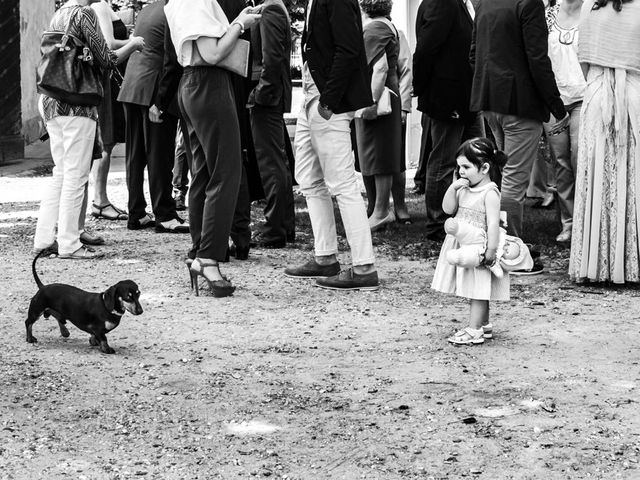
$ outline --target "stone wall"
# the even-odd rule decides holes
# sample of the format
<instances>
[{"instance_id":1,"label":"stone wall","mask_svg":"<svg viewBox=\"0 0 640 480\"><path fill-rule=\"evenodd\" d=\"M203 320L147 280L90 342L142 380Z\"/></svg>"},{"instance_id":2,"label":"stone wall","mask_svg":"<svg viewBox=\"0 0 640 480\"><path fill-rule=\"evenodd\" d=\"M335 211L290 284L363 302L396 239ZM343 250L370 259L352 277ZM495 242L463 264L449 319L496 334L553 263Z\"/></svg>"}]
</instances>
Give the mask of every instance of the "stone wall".
<instances>
[{"instance_id":1,"label":"stone wall","mask_svg":"<svg viewBox=\"0 0 640 480\"><path fill-rule=\"evenodd\" d=\"M20 64L22 97L21 101L22 113L22 133L27 144L31 143L40 137L44 131L43 125L37 107L37 95L35 81L35 69L40 57L39 49L42 32L47 28L54 11L54 0L20 0Z\"/></svg>"}]
</instances>

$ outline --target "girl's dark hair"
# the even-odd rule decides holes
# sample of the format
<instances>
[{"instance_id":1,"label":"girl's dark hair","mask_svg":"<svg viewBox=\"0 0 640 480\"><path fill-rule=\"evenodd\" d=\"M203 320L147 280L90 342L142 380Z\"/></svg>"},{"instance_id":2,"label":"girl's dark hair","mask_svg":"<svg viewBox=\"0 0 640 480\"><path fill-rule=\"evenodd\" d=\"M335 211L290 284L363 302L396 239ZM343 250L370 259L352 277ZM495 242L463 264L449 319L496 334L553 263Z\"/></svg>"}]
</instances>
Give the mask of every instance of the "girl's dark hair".
<instances>
[{"instance_id":1,"label":"girl's dark hair","mask_svg":"<svg viewBox=\"0 0 640 480\"><path fill-rule=\"evenodd\" d=\"M607 5L610 1L612 4L614 9L619 12L621 11L623 2L624 3L628 3L632 0L595 0L592 10L596 10Z\"/></svg>"},{"instance_id":2,"label":"girl's dark hair","mask_svg":"<svg viewBox=\"0 0 640 480\"><path fill-rule=\"evenodd\" d=\"M502 169L506 163L508 158L506 154L499 150L491 139L483 137L477 137L465 141L458 149L455 156L457 158L463 155L468 161L479 169L487 162L490 166L489 173L491 180L500 185L501 173ZM458 170L456 167L456 176L458 176Z\"/></svg>"}]
</instances>

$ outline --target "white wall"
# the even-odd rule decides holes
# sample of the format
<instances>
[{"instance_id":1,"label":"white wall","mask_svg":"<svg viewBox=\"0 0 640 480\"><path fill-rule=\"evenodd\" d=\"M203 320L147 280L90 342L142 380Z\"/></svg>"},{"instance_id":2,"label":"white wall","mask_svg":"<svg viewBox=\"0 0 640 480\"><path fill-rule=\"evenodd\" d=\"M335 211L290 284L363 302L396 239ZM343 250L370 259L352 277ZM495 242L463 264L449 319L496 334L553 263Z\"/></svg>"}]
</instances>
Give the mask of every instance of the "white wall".
<instances>
[{"instance_id":1,"label":"white wall","mask_svg":"<svg viewBox=\"0 0 640 480\"><path fill-rule=\"evenodd\" d=\"M421 0L396 0L393 5L392 18L394 25L403 32L408 40L412 53L415 49L415 22L417 9ZM406 151L407 159L407 167L410 168L417 166L419 158L420 141L422 130L420 122L421 114L416 108L417 101L414 97L412 114L409 115L408 120Z\"/></svg>"},{"instance_id":2,"label":"white wall","mask_svg":"<svg viewBox=\"0 0 640 480\"><path fill-rule=\"evenodd\" d=\"M20 61L21 71L22 132L27 144L36 140L42 133L42 123L37 108L37 95L35 81L35 70L40 57L40 42L42 33L47 27L54 12L54 0L20 0L20 43L21 57Z\"/></svg>"}]
</instances>

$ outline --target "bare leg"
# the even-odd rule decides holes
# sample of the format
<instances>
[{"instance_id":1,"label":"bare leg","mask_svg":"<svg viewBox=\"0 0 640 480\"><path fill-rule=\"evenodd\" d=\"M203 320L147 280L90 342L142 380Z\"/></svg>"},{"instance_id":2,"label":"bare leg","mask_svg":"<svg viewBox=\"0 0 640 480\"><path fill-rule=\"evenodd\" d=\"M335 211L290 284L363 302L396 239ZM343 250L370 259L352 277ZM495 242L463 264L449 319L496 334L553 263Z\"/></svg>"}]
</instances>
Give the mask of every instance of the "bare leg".
<instances>
[{"instance_id":1,"label":"bare leg","mask_svg":"<svg viewBox=\"0 0 640 480\"><path fill-rule=\"evenodd\" d=\"M107 194L107 183L111 160L111 156L114 145L105 146L102 155L102 159L94 161L93 173L94 179L94 198L92 208L92 214L97 217L112 220L128 220L128 215L125 211L111 204Z\"/></svg>"},{"instance_id":2,"label":"bare leg","mask_svg":"<svg viewBox=\"0 0 640 480\"><path fill-rule=\"evenodd\" d=\"M407 208L405 200L405 196L406 176L404 171L393 175L391 192L393 199L394 206L396 214L399 219L406 219L411 218Z\"/></svg>"},{"instance_id":3,"label":"bare leg","mask_svg":"<svg viewBox=\"0 0 640 480\"><path fill-rule=\"evenodd\" d=\"M368 176L363 175L362 179L364 184L367 198L367 217L370 217L373 213L376 200L376 189L375 180L374 176Z\"/></svg>"},{"instance_id":4,"label":"bare leg","mask_svg":"<svg viewBox=\"0 0 640 480\"><path fill-rule=\"evenodd\" d=\"M392 183L392 175L375 175L375 180L376 196L374 210L371 216L371 220L375 223L383 220L389 215L389 206L390 194Z\"/></svg>"},{"instance_id":5,"label":"bare leg","mask_svg":"<svg viewBox=\"0 0 640 480\"><path fill-rule=\"evenodd\" d=\"M110 203L107 194L107 179L110 167L111 156L114 145L108 145L110 146L105 146L100 160L95 160L93 169L94 177L94 198L93 203L98 206L103 206Z\"/></svg>"},{"instance_id":6,"label":"bare leg","mask_svg":"<svg viewBox=\"0 0 640 480\"><path fill-rule=\"evenodd\" d=\"M487 325L489 322L489 301L485 300L480 300L470 299L470 315L469 317L470 327L477 330L482 328L483 325Z\"/></svg>"}]
</instances>

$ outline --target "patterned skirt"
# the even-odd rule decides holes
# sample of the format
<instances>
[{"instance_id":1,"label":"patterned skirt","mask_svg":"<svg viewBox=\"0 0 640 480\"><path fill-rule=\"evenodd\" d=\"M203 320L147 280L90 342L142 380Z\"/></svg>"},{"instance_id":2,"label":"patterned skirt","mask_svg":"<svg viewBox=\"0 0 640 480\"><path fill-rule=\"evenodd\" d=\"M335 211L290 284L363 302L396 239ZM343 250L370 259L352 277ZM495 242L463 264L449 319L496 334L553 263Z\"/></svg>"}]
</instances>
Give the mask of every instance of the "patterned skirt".
<instances>
[{"instance_id":1,"label":"patterned skirt","mask_svg":"<svg viewBox=\"0 0 640 480\"><path fill-rule=\"evenodd\" d=\"M581 282L587 280L598 282L609 281L615 283L640 282L639 252L640 202L640 149L637 144L640 137L640 74L624 70L591 66L589 70L580 127L571 251L569 274L574 281Z\"/></svg>"}]
</instances>

